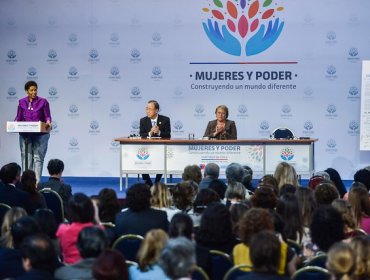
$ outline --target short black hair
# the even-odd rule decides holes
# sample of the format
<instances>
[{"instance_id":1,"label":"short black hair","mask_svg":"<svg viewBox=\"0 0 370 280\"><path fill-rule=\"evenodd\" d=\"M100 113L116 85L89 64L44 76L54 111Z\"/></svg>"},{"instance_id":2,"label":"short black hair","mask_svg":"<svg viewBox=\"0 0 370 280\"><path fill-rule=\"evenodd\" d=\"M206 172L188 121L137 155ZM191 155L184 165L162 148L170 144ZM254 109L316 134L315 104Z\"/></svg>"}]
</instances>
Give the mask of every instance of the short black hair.
<instances>
[{"instance_id":1,"label":"short black hair","mask_svg":"<svg viewBox=\"0 0 370 280\"><path fill-rule=\"evenodd\" d=\"M159 110L159 103L155 100L149 100L148 103L153 103L155 108L155 109Z\"/></svg>"},{"instance_id":2,"label":"short black hair","mask_svg":"<svg viewBox=\"0 0 370 280\"><path fill-rule=\"evenodd\" d=\"M31 80L32 81L27 81L24 86L25 91L29 91L28 90L31 86L35 86L37 90L38 86L36 82Z\"/></svg>"},{"instance_id":3,"label":"short black hair","mask_svg":"<svg viewBox=\"0 0 370 280\"><path fill-rule=\"evenodd\" d=\"M21 244L26 237L40 232L40 228L38 223L37 222L33 217L29 216L26 216L22 217L14 223L12 224L11 229L11 234L13 238L14 246L15 249L19 248Z\"/></svg>"},{"instance_id":4,"label":"short black hair","mask_svg":"<svg viewBox=\"0 0 370 280\"><path fill-rule=\"evenodd\" d=\"M95 222L95 210L93 204L91 200L88 196L83 193L76 193L69 199L68 204L68 215L71 222L77 222L82 223Z\"/></svg>"},{"instance_id":5,"label":"short black hair","mask_svg":"<svg viewBox=\"0 0 370 280\"><path fill-rule=\"evenodd\" d=\"M127 192L127 205L132 211L137 212L150 208L150 202L151 194L149 186L143 183L136 183L129 188Z\"/></svg>"},{"instance_id":6,"label":"short black hair","mask_svg":"<svg viewBox=\"0 0 370 280\"><path fill-rule=\"evenodd\" d=\"M50 175L55 175L60 173L63 172L64 168L64 162L58 159L50 159L48 163L47 168Z\"/></svg>"},{"instance_id":7,"label":"short black hair","mask_svg":"<svg viewBox=\"0 0 370 280\"><path fill-rule=\"evenodd\" d=\"M369 192L370 188L370 171L365 168L358 170L354 175L354 181L363 183L366 187Z\"/></svg>"},{"instance_id":8,"label":"short black hair","mask_svg":"<svg viewBox=\"0 0 370 280\"><path fill-rule=\"evenodd\" d=\"M98 227L93 226L91 227L86 227L80 231L77 241L77 247L82 258L97 258L101 253L105 249L109 247L109 241L106 232L102 229Z\"/></svg>"},{"instance_id":9,"label":"short black hair","mask_svg":"<svg viewBox=\"0 0 370 280\"><path fill-rule=\"evenodd\" d=\"M47 235L52 239L56 238L56 234L58 227L54 212L51 210L47 208L40 208L35 211L35 212L33 216L39 224L41 232L45 233Z\"/></svg>"},{"instance_id":10,"label":"short black hair","mask_svg":"<svg viewBox=\"0 0 370 280\"><path fill-rule=\"evenodd\" d=\"M6 184L13 183L19 173L18 166L18 164L13 162L14 163L9 163L3 166L0 171L0 177L3 183Z\"/></svg>"},{"instance_id":11,"label":"short black hair","mask_svg":"<svg viewBox=\"0 0 370 280\"><path fill-rule=\"evenodd\" d=\"M189 239L192 239L193 227L193 221L189 215L187 213L179 212L173 216L170 222L169 227L168 233L170 238L175 238L181 236L185 237Z\"/></svg>"}]
</instances>

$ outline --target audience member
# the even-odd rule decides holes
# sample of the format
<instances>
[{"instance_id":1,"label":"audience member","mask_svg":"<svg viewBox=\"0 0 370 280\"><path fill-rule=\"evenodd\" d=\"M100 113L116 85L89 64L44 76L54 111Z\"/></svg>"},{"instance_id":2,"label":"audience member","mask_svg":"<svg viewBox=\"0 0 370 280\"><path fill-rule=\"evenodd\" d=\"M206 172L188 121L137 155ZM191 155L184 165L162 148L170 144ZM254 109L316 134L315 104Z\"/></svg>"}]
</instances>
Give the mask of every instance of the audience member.
<instances>
[{"instance_id":1,"label":"audience member","mask_svg":"<svg viewBox=\"0 0 370 280\"><path fill-rule=\"evenodd\" d=\"M31 214L32 210L30 204L31 196L30 194L20 190L15 187L16 182L19 181L18 172L18 164L14 163L10 163L3 166L0 171L0 177L2 181L3 185L0 185L0 203L8 204L9 206L14 207L14 206L21 207L26 210L27 213Z\"/></svg>"},{"instance_id":2,"label":"audience member","mask_svg":"<svg viewBox=\"0 0 370 280\"><path fill-rule=\"evenodd\" d=\"M204 176L200 183L199 184L199 188L202 189L208 188L210 183L214 180L218 179L220 170L219 166L215 163L208 163L205 167L204 172Z\"/></svg>"},{"instance_id":3,"label":"audience member","mask_svg":"<svg viewBox=\"0 0 370 280\"><path fill-rule=\"evenodd\" d=\"M170 239L161 253L159 261L159 264L169 278L175 280L175 279L188 280L192 279L191 276L193 268L196 263L194 245L191 241L184 237L177 237L179 238Z\"/></svg>"},{"instance_id":4,"label":"audience member","mask_svg":"<svg viewBox=\"0 0 370 280\"><path fill-rule=\"evenodd\" d=\"M195 165L189 165L184 168L184 171L182 175L182 180L185 181L193 181L197 183L198 184L200 183L202 179L202 175L201 170L199 166L194 164Z\"/></svg>"},{"instance_id":5,"label":"audience member","mask_svg":"<svg viewBox=\"0 0 370 280\"><path fill-rule=\"evenodd\" d=\"M291 165L285 162L280 162L276 167L274 174L274 176L278 183L278 185L279 191L284 184L290 184L296 187L300 186L299 185L297 174L294 167Z\"/></svg>"},{"instance_id":6,"label":"audience member","mask_svg":"<svg viewBox=\"0 0 370 280\"><path fill-rule=\"evenodd\" d=\"M227 166L225 171L228 185L234 182L242 182L242 180L245 174L245 170L244 170L243 166L238 163L232 163Z\"/></svg>"},{"instance_id":7,"label":"audience member","mask_svg":"<svg viewBox=\"0 0 370 280\"><path fill-rule=\"evenodd\" d=\"M354 273L356 278L357 279L361 280L370 279L370 240L368 236L361 235L363 236L357 236L352 238L349 244L353 250L355 257L354 255L355 265L355 269Z\"/></svg>"},{"instance_id":8,"label":"audience member","mask_svg":"<svg viewBox=\"0 0 370 280\"><path fill-rule=\"evenodd\" d=\"M126 234L137 234L143 236L151 229L161 229L167 232L168 228L168 221L166 212L151 208L150 201L151 195L149 186L143 183L137 183L130 187L127 192L127 204L128 208L117 214L115 220L115 229L116 237Z\"/></svg>"},{"instance_id":9,"label":"audience member","mask_svg":"<svg viewBox=\"0 0 370 280\"><path fill-rule=\"evenodd\" d=\"M189 212L192 208L193 201L195 198L198 191L198 185L193 181L183 181L181 182L176 184L172 191L173 201L175 207L183 212Z\"/></svg>"},{"instance_id":10,"label":"audience member","mask_svg":"<svg viewBox=\"0 0 370 280\"><path fill-rule=\"evenodd\" d=\"M193 224L195 228L199 227L200 223L201 216L204 211L207 207L210 204L214 202L220 202L220 199L217 193L211 189L206 188L208 189L201 189L197 195L193 203L193 209L188 213L192 219L193 220Z\"/></svg>"},{"instance_id":11,"label":"audience member","mask_svg":"<svg viewBox=\"0 0 370 280\"><path fill-rule=\"evenodd\" d=\"M56 270L54 276L58 279L65 280L72 279L89 280L93 280L92 269L97 257L109 246L109 241L103 229L96 227L84 227L80 232L78 236L77 243L77 247L82 259L78 262L74 264L62 267Z\"/></svg>"},{"instance_id":12,"label":"audience member","mask_svg":"<svg viewBox=\"0 0 370 280\"><path fill-rule=\"evenodd\" d=\"M214 203L209 205L203 213L201 219L200 226L198 230L195 235L195 239L197 244L203 247L205 247L211 250L218 250L230 254L233 248L238 242L234 236L232 229L232 225L230 213L228 209L224 204L220 203Z\"/></svg>"},{"instance_id":13,"label":"audience member","mask_svg":"<svg viewBox=\"0 0 370 280\"><path fill-rule=\"evenodd\" d=\"M278 270L280 262L281 256L281 248L280 242L278 238L273 231L261 231L253 236L250 243L250 258L253 265L252 271L244 276L238 278L238 280L288 280L290 277L279 275Z\"/></svg>"},{"instance_id":14,"label":"audience member","mask_svg":"<svg viewBox=\"0 0 370 280\"><path fill-rule=\"evenodd\" d=\"M334 200L340 198L339 193L335 186L332 182L327 180L324 180L316 186L315 191L315 198L318 205L330 205Z\"/></svg>"},{"instance_id":15,"label":"audience member","mask_svg":"<svg viewBox=\"0 0 370 280\"><path fill-rule=\"evenodd\" d=\"M315 211L317 207L316 202L314 195L314 191L312 189L305 187L298 187L295 193L296 198L297 196L298 204L300 209L302 220L303 230L304 232L302 240L302 244L306 243L310 241L309 227L311 223L312 219L313 212Z\"/></svg>"},{"instance_id":16,"label":"audience member","mask_svg":"<svg viewBox=\"0 0 370 280\"><path fill-rule=\"evenodd\" d=\"M65 184L61 178L64 170L64 162L58 159L51 159L48 163L47 168L50 176L47 182L39 182L38 186L38 190L41 190L45 188L49 188L57 192L63 200L65 212L67 211L68 205L68 201L72 195L72 189L71 185L67 184Z\"/></svg>"},{"instance_id":17,"label":"audience member","mask_svg":"<svg viewBox=\"0 0 370 280\"><path fill-rule=\"evenodd\" d=\"M166 212L167 214L168 221L170 221L175 214L179 212L180 212L180 210L175 208L172 203L172 197L168 188L165 184L158 182L153 185L150 189L151 193L151 207L155 209L161 210Z\"/></svg>"},{"instance_id":18,"label":"audience member","mask_svg":"<svg viewBox=\"0 0 370 280\"><path fill-rule=\"evenodd\" d=\"M101 222L104 223L114 223L114 221L116 214L120 212L120 205L115 190L114 190L110 188L104 188L99 192L98 196L99 200L99 207L98 205L99 213L99 217Z\"/></svg>"},{"instance_id":19,"label":"audience member","mask_svg":"<svg viewBox=\"0 0 370 280\"><path fill-rule=\"evenodd\" d=\"M4 216L3 222L1 227L0 242L0 247L9 248L14 248L13 243L13 238L11 234L11 226L18 220L22 217L27 216L26 212L23 208L19 207L13 207L6 212Z\"/></svg>"},{"instance_id":20,"label":"audience member","mask_svg":"<svg viewBox=\"0 0 370 280\"><path fill-rule=\"evenodd\" d=\"M239 222L241 218L251 207L252 206L250 202L248 201L243 201L241 202L232 204L229 209L231 217L233 231L234 237L235 235L238 239L239 229Z\"/></svg>"},{"instance_id":21,"label":"audience member","mask_svg":"<svg viewBox=\"0 0 370 280\"><path fill-rule=\"evenodd\" d=\"M326 266L330 273L332 277L330 278L333 280L344 280L357 279L354 277L355 265L355 256L353 251L350 245L342 242L338 242L332 246L328 252Z\"/></svg>"},{"instance_id":22,"label":"audience member","mask_svg":"<svg viewBox=\"0 0 370 280\"><path fill-rule=\"evenodd\" d=\"M21 180L22 190L30 194L30 199L29 203L30 203L31 214L33 214L36 210L37 209L42 208L46 208L46 202L44 196L37 191L37 184L36 173L32 170L25 170L22 175Z\"/></svg>"},{"instance_id":23,"label":"audience member","mask_svg":"<svg viewBox=\"0 0 370 280\"><path fill-rule=\"evenodd\" d=\"M218 179L214 179L216 180L213 180L209 183L208 188L214 190L219 196L222 201L223 201L225 197L225 194L227 187L223 180Z\"/></svg>"},{"instance_id":24,"label":"audience member","mask_svg":"<svg viewBox=\"0 0 370 280\"><path fill-rule=\"evenodd\" d=\"M245 165L243 167L244 171L244 175L241 182L250 193L253 193L255 190L252 183L253 177L253 171L249 166Z\"/></svg>"},{"instance_id":25,"label":"audience member","mask_svg":"<svg viewBox=\"0 0 370 280\"><path fill-rule=\"evenodd\" d=\"M291 184L284 184L281 188L279 192L279 196L281 196L285 194L285 193L289 193L294 194L297 188L297 187Z\"/></svg>"},{"instance_id":26,"label":"audience member","mask_svg":"<svg viewBox=\"0 0 370 280\"><path fill-rule=\"evenodd\" d=\"M278 195L279 197L279 191L278 182L276 178L272 175L269 174L265 175L259 180L258 185L259 186L268 186L272 187L277 197Z\"/></svg>"},{"instance_id":27,"label":"audience member","mask_svg":"<svg viewBox=\"0 0 370 280\"><path fill-rule=\"evenodd\" d=\"M364 184L368 191L370 191L370 170L369 170L365 168L358 170L354 175L354 180L355 182L359 182Z\"/></svg>"},{"instance_id":28,"label":"audience member","mask_svg":"<svg viewBox=\"0 0 370 280\"><path fill-rule=\"evenodd\" d=\"M333 201L331 205L341 214L344 222L344 226L345 238L350 238L356 236L357 234L355 230L356 228L356 223L353 210L349 202L345 200L341 199L337 199Z\"/></svg>"},{"instance_id":29,"label":"audience member","mask_svg":"<svg viewBox=\"0 0 370 280\"><path fill-rule=\"evenodd\" d=\"M230 182L227 187L225 194L226 202L226 204L230 204L237 203L248 198L249 198L249 193L247 193L246 189L242 183L240 182Z\"/></svg>"},{"instance_id":30,"label":"audience member","mask_svg":"<svg viewBox=\"0 0 370 280\"><path fill-rule=\"evenodd\" d=\"M63 262L67 264L73 264L79 261L81 258L80 254L76 245L79 233L83 228L93 226L95 225L94 211L94 207L92 202L89 197L82 193L75 193L70 199L68 203L68 208L69 224L60 224L56 234L60 242L63 259Z\"/></svg>"},{"instance_id":31,"label":"audience member","mask_svg":"<svg viewBox=\"0 0 370 280\"><path fill-rule=\"evenodd\" d=\"M254 193L251 198L251 202L253 206L253 207L260 208L275 209L276 206L278 201L278 198L272 187L269 186L271 185L259 185L256 189Z\"/></svg>"},{"instance_id":32,"label":"audience member","mask_svg":"<svg viewBox=\"0 0 370 280\"><path fill-rule=\"evenodd\" d=\"M24 240L21 247L21 251L23 262L23 268L25 269L26 273L16 278L18 280L54 280L53 274L55 269L57 265L57 257L55 249L53 244L49 237L43 234L36 234L28 237Z\"/></svg>"},{"instance_id":33,"label":"audience member","mask_svg":"<svg viewBox=\"0 0 370 280\"><path fill-rule=\"evenodd\" d=\"M93 276L95 280L129 280L128 268L127 267L124 256L120 252L110 249L105 249L99 256L94 264L92 268Z\"/></svg>"},{"instance_id":34,"label":"audience member","mask_svg":"<svg viewBox=\"0 0 370 280\"><path fill-rule=\"evenodd\" d=\"M324 171L329 174L330 178L331 181L333 182L337 189L340 195L340 198L344 198L343 197L347 192L346 188L342 180L340 175L336 169L332 168L328 168Z\"/></svg>"},{"instance_id":35,"label":"audience member","mask_svg":"<svg viewBox=\"0 0 370 280\"><path fill-rule=\"evenodd\" d=\"M137 258L139 266L133 266L129 267L130 280L155 279L167 279L166 275L162 269L158 264L159 257L162 250L166 244L168 240L167 233L160 229L154 229L147 232L138 252Z\"/></svg>"},{"instance_id":36,"label":"audience member","mask_svg":"<svg viewBox=\"0 0 370 280\"><path fill-rule=\"evenodd\" d=\"M353 209L355 219L356 223L356 227L359 227L369 234L370 234L370 202L368 192L366 188L360 186L358 187L352 187L349 192L348 200L351 205Z\"/></svg>"}]
</instances>

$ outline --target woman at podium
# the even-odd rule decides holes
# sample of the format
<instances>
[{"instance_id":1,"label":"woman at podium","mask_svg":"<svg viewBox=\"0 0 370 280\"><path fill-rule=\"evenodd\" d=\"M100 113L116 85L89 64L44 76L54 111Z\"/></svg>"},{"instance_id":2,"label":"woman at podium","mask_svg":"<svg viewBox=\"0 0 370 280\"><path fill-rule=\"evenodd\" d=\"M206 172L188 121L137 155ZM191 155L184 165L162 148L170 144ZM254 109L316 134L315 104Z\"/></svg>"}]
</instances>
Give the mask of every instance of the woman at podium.
<instances>
[{"instance_id":1,"label":"woman at podium","mask_svg":"<svg viewBox=\"0 0 370 280\"><path fill-rule=\"evenodd\" d=\"M216 120L210 121L207 126L206 130L203 137L213 138L221 140L233 140L237 139L237 131L236 126L234 121L228 119L229 112L227 106L223 105L218 105L215 111L216 116Z\"/></svg>"},{"instance_id":2,"label":"woman at podium","mask_svg":"<svg viewBox=\"0 0 370 280\"><path fill-rule=\"evenodd\" d=\"M50 109L48 101L44 98L37 96L38 84L34 81L27 81L24 87L27 96L19 100L19 103L16 116L15 121L32 122L36 122L40 121L46 123L46 130L50 130L51 126L51 118ZM35 171L37 180L39 181L41 177L43 166L43 164L47 149L50 135L49 133L43 133L20 133L19 137L22 165L22 170L30 169Z\"/></svg>"}]
</instances>

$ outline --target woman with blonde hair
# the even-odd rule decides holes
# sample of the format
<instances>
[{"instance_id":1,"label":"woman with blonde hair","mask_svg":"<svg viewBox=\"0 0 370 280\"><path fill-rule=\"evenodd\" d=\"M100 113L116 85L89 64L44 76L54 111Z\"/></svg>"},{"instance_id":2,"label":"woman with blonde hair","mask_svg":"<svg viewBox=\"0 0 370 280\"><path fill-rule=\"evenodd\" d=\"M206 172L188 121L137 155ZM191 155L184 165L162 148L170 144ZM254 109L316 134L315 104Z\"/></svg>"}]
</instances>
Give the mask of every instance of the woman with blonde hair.
<instances>
[{"instance_id":1,"label":"woman with blonde hair","mask_svg":"<svg viewBox=\"0 0 370 280\"><path fill-rule=\"evenodd\" d=\"M129 270L130 280L149 279L168 279L161 267L157 264L162 250L166 244L168 240L168 234L161 229L155 229L147 232L138 252L137 257L139 266L130 266Z\"/></svg>"},{"instance_id":2,"label":"woman with blonde hair","mask_svg":"<svg viewBox=\"0 0 370 280\"><path fill-rule=\"evenodd\" d=\"M350 245L346 243L341 242L333 245L328 252L327 261L326 266L332 276L331 280L346 280L357 279L353 276L355 269L355 256L353 251Z\"/></svg>"},{"instance_id":3,"label":"woman with blonde hair","mask_svg":"<svg viewBox=\"0 0 370 280\"><path fill-rule=\"evenodd\" d=\"M296 187L300 186L299 185L297 174L293 166L285 162L280 162L277 166L274 173L274 176L278 182L279 191L284 184L290 184Z\"/></svg>"},{"instance_id":4,"label":"woman with blonde hair","mask_svg":"<svg viewBox=\"0 0 370 280\"><path fill-rule=\"evenodd\" d=\"M168 221L170 222L172 218L176 213L180 212L180 210L175 208L173 205L172 201L172 197L166 185L159 182L157 182L150 188L151 194L151 200L150 198L151 206L152 208L162 210L166 212L167 214Z\"/></svg>"},{"instance_id":5,"label":"woman with blonde hair","mask_svg":"<svg viewBox=\"0 0 370 280\"><path fill-rule=\"evenodd\" d=\"M10 209L5 213L1 229L0 247L10 248L14 248L13 243L13 239L11 233L11 226L18 220L22 217L27 215L27 213L23 208L19 207L14 207Z\"/></svg>"},{"instance_id":6,"label":"woman with blonde hair","mask_svg":"<svg viewBox=\"0 0 370 280\"><path fill-rule=\"evenodd\" d=\"M354 253L355 267L355 271L354 273L357 279L360 280L366 279L370 279L370 240L367 236L363 235L361 236L357 236L352 238L349 244L351 247Z\"/></svg>"}]
</instances>

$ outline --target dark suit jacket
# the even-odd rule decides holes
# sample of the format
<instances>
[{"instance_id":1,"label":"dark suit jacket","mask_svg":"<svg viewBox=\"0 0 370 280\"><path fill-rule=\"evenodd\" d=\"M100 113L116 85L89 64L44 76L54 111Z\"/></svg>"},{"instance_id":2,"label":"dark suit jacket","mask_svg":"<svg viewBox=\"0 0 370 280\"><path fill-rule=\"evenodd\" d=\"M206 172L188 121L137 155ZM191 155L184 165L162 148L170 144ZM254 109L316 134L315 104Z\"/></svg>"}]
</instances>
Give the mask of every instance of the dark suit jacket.
<instances>
[{"instance_id":1,"label":"dark suit jacket","mask_svg":"<svg viewBox=\"0 0 370 280\"><path fill-rule=\"evenodd\" d=\"M13 207L15 206L24 208L27 212L28 214L33 215L30 202L32 196L28 193L17 189L12 185L6 184L2 184L4 185L0 185L0 203L4 203L9 205L9 206Z\"/></svg>"},{"instance_id":2,"label":"dark suit jacket","mask_svg":"<svg viewBox=\"0 0 370 280\"><path fill-rule=\"evenodd\" d=\"M115 228L116 238L122 235L127 234L137 234L143 236L151 229L162 229L167 233L168 227L167 213L164 211L150 208L139 212L135 212L129 209L126 210L117 214L115 220Z\"/></svg>"},{"instance_id":3,"label":"dark suit jacket","mask_svg":"<svg viewBox=\"0 0 370 280\"><path fill-rule=\"evenodd\" d=\"M67 208L67 204L69 199L72 195L72 189L71 185L62 183L58 178L49 177L49 180L46 182L40 182L38 185L38 190L41 190L45 188L49 188L55 191L59 194L63 201L64 206L64 210L66 213Z\"/></svg>"},{"instance_id":4,"label":"dark suit jacket","mask_svg":"<svg viewBox=\"0 0 370 280\"><path fill-rule=\"evenodd\" d=\"M158 115L157 124L159 128L160 132L160 137L165 138L171 138L171 129L170 120L167 116ZM150 131L152 127L152 123L150 118L146 117L140 119L140 136L143 137L147 137L149 132ZM159 135L151 135L154 136L154 137Z\"/></svg>"},{"instance_id":5,"label":"dark suit jacket","mask_svg":"<svg viewBox=\"0 0 370 280\"><path fill-rule=\"evenodd\" d=\"M237 138L237 131L236 126L234 121L230 120L225 120L225 131L224 133L213 136L213 134L216 129L217 124L217 120L212 120L214 121L209 121L208 125L204 134L204 137L214 138L219 139L232 140L236 140Z\"/></svg>"},{"instance_id":6,"label":"dark suit jacket","mask_svg":"<svg viewBox=\"0 0 370 280\"><path fill-rule=\"evenodd\" d=\"M22 256L20 250L16 249L2 248L0 248L0 279L2 279L10 277L16 277L21 275L25 273L22 263Z\"/></svg>"},{"instance_id":7,"label":"dark suit jacket","mask_svg":"<svg viewBox=\"0 0 370 280\"><path fill-rule=\"evenodd\" d=\"M52 274L46 271L37 270L35 269L31 269L31 270L16 278L14 279L17 280L55 280L55 279Z\"/></svg>"}]
</instances>

